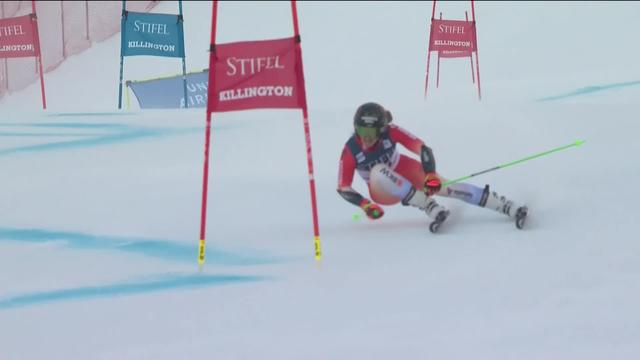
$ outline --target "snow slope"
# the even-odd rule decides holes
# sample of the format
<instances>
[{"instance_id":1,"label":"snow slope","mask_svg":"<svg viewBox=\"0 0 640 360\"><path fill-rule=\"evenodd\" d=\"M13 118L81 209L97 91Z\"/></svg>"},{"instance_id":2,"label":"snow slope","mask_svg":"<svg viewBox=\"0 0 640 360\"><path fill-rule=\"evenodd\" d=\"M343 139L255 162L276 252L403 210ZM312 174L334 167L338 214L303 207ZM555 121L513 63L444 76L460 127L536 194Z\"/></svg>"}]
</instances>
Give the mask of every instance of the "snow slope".
<instances>
[{"instance_id":1,"label":"snow slope","mask_svg":"<svg viewBox=\"0 0 640 360\"><path fill-rule=\"evenodd\" d=\"M433 359L635 359L640 351L640 315L637 310L640 247L634 235L639 214L637 119L640 75L635 44L640 3L480 2L477 7L483 99L478 103L466 60L442 61L440 89L432 81L429 100L423 101L427 30L431 2L300 2L299 9L324 260L315 262L301 112L292 110L259 110L213 115L206 267L198 273L196 263L203 159L204 109L161 111L116 111L119 38L110 39L65 62L46 78L49 110L39 112L39 88L35 85L0 101L0 359L11 359ZM335 193L338 157L351 131L352 114L360 103L374 100L391 109L395 122L423 138L434 149L440 172L451 179L584 138L585 145L474 178L473 182L530 205L531 217L526 231L517 231L508 218L446 198L440 201L452 210L450 222L436 235L428 233L425 215L412 208L388 207L381 221L353 220L358 210ZM291 36L289 3L220 3L220 42ZM211 3L184 3L188 69L206 69ZM179 61L139 57L126 59L125 79L140 79L180 72ZM464 3L443 3L444 17L463 18ZM175 12L175 4L163 1L154 12ZM364 183L357 178L355 188L365 191Z\"/></svg>"}]
</instances>

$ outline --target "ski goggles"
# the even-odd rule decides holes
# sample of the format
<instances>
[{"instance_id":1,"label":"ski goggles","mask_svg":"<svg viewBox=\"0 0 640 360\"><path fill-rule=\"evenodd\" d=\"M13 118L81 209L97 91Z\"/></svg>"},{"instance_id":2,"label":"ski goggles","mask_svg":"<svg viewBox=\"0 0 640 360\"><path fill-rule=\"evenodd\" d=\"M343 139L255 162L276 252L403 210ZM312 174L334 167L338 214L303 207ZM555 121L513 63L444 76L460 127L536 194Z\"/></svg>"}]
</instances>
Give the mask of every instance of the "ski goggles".
<instances>
[{"instance_id":1,"label":"ski goggles","mask_svg":"<svg viewBox=\"0 0 640 360\"><path fill-rule=\"evenodd\" d=\"M380 135L380 131L379 129L374 127L356 126L355 130L357 135L361 137L372 138L378 138Z\"/></svg>"}]
</instances>

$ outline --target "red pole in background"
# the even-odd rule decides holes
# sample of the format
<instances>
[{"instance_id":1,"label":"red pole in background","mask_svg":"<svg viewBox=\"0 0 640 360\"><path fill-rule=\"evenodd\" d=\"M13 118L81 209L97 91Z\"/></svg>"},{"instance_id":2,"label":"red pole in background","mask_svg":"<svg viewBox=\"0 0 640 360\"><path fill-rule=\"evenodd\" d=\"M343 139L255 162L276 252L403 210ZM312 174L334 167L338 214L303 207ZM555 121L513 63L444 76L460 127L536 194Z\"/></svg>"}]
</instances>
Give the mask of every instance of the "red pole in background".
<instances>
[{"instance_id":1,"label":"red pole in background","mask_svg":"<svg viewBox=\"0 0 640 360\"><path fill-rule=\"evenodd\" d=\"M7 90L8 92L9 86L9 79L8 64L8 60L6 57L4 60L4 68L5 86L5 90ZM1 18L4 19L5 15L4 5L4 1L0 1L0 4Z\"/></svg>"},{"instance_id":2,"label":"red pole in background","mask_svg":"<svg viewBox=\"0 0 640 360\"><path fill-rule=\"evenodd\" d=\"M43 109L46 109L46 101L44 81L43 74L42 57L40 45L37 18L35 0L32 0L32 9L34 26L34 30L33 34L34 38L33 41L36 46L37 50L37 56L36 56L39 69L40 78L41 86L41 93L42 99Z\"/></svg>"},{"instance_id":3,"label":"red pole in background","mask_svg":"<svg viewBox=\"0 0 640 360\"><path fill-rule=\"evenodd\" d=\"M440 64L440 51L438 51L437 54L437 76L436 87L439 88L439 84Z\"/></svg>"},{"instance_id":4,"label":"red pole in background","mask_svg":"<svg viewBox=\"0 0 640 360\"><path fill-rule=\"evenodd\" d=\"M475 83L475 78L473 64L473 60L472 53L471 51L469 56L470 60L471 70L472 79L472 83ZM468 21L468 13L469 12L465 11L465 20Z\"/></svg>"},{"instance_id":5,"label":"red pole in background","mask_svg":"<svg viewBox=\"0 0 640 360\"><path fill-rule=\"evenodd\" d=\"M295 0L291 0L291 5L294 31L294 35L297 43L296 46L296 51L298 56L300 69L299 73L302 78L298 80L302 83L299 87L304 93L302 94L303 98L303 123L305 135L310 190L312 211L314 238L315 256L316 260L320 261L322 254L321 249L319 229L319 224L317 212L317 202L315 184L311 142L310 129L308 118L308 113L306 97L306 92L304 86L304 75L301 49L296 2Z\"/></svg>"},{"instance_id":6,"label":"red pole in background","mask_svg":"<svg viewBox=\"0 0 640 360\"><path fill-rule=\"evenodd\" d=\"M440 66L440 51L438 51L437 54L438 59L437 62L437 76L436 87L439 88ZM440 12L439 18L442 19L442 12Z\"/></svg>"},{"instance_id":7,"label":"red pole in background","mask_svg":"<svg viewBox=\"0 0 640 360\"><path fill-rule=\"evenodd\" d=\"M89 28L89 1L87 0L85 0L85 15L86 33L86 39L88 40L90 39Z\"/></svg>"},{"instance_id":8,"label":"red pole in background","mask_svg":"<svg viewBox=\"0 0 640 360\"><path fill-rule=\"evenodd\" d=\"M480 101L481 99L481 89L480 82L479 61L478 49L477 34L477 29L475 19L474 0L471 0L472 18L472 20L474 24L474 38L476 45L476 65L478 84L477 82L478 88L478 95Z\"/></svg>"},{"instance_id":9,"label":"red pole in background","mask_svg":"<svg viewBox=\"0 0 640 360\"><path fill-rule=\"evenodd\" d=\"M211 124L211 110L209 107L210 102L208 100L207 104L207 108L205 136L205 147L203 173L202 205L201 208L201 219L198 263L201 268L205 260L205 246L206 224L207 203L208 185L209 159ZM210 51L215 54L216 24L217 26L217 11L218 1L214 0L212 8L212 24L210 46ZM215 72L215 61L212 61L212 57L210 55L209 68L209 77L210 79ZM214 84L210 82L209 86L214 86Z\"/></svg>"},{"instance_id":10,"label":"red pole in background","mask_svg":"<svg viewBox=\"0 0 640 360\"><path fill-rule=\"evenodd\" d=\"M429 77L430 55L431 54L430 47L431 42L433 34L433 20L435 15L436 1L436 0L433 1L433 6L431 20L430 30L429 34L430 34L429 38L428 47L427 66L426 73L425 88L424 97L426 100L427 96L428 84Z\"/></svg>"},{"instance_id":11,"label":"red pole in background","mask_svg":"<svg viewBox=\"0 0 640 360\"><path fill-rule=\"evenodd\" d=\"M62 53L63 59L66 59L65 37L65 33L64 10L64 1L60 1L61 17L61 25L62 45Z\"/></svg>"}]
</instances>

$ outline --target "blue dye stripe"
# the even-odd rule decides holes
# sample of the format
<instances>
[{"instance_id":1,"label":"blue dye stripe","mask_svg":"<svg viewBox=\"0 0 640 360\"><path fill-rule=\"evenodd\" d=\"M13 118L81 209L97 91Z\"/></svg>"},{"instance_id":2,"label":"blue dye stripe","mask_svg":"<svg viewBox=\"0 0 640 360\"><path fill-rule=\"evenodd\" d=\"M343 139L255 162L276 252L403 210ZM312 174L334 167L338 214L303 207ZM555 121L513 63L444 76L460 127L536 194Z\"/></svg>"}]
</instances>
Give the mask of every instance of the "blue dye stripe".
<instances>
[{"instance_id":1,"label":"blue dye stripe","mask_svg":"<svg viewBox=\"0 0 640 360\"><path fill-rule=\"evenodd\" d=\"M190 275L164 275L153 279L96 286L90 286L70 288L28 293L2 298L0 298L0 309L5 309L58 302L94 298L103 298L138 294L187 288L196 288L236 283L250 282L267 280L267 277L236 275L220 275L192 274Z\"/></svg>"},{"instance_id":2,"label":"blue dye stripe","mask_svg":"<svg viewBox=\"0 0 640 360\"><path fill-rule=\"evenodd\" d=\"M56 123L35 123L13 122L7 122L5 123L0 123L0 127L25 127L48 128L73 128L84 129L88 128L105 129L125 129L132 128L131 126L123 124L109 123L68 123L64 122Z\"/></svg>"},{"instance_id":3,"label":"blue dye stripe","mask_svg":"<svg viewBox=\"0 0 640 360\"><path fill-rule=\"evenodd\" d=\"M140 131L98 136L83 139L53 142L41 144L9 148L0 150L0 156L12 155L19 153L26 153L48 151L69 149L76 148L82 148L101 145L105 145L118 143L135 140L145 137L164 135L159 130L151 131Z\"/></svg>"},{"instance_id":4,"label":"blue dye stripe","mask_svg":"<svg viewBox=\"0 0 640 360\"><path fill-rule=\"evenodd\" d=\"M43 243L57 241L62 241L64 246L75 249L90 250L100 250L117 251L177 262L190 263L195 263L197 259L198 244L195 240L189 244L159 239L150 239L104 236L95 235L76 232L69 232L33 229L0 228L0 241L15 241L33 243ZM222 250L208 244L207 255L209 263L224 265L245 266L279 263L287 260L283 258L261 255L245 255Z\"/></svg>"},{"instance_id":5,"label":"blue dye stripe","mask_svg":"<svg viewBox=\"0 0 640 360\"><path fill-rule=\"evenodd\" d=\"M124 112L78 112L74 113L68 112L66 113L50 113L44 114L47 116L56 117L79 116L136 116L140 113Z\"/></svg>"},{"instance_id":6,"label":"blue dye stripe","mask_svg":"<svg viewBox=\"0 0 640 360\"><path fill-rule=\"evenodd\" d=\"M89 129L104 130L108 133L100 134L93 134L80 139L52 142L42 144L14 147L0 150L0 156L5 156L14 154L80 148L118 143L135 140L146 137L159 136L165 135L173 131L170 129L148 129L136 128L121 124L106 123L90 124L64 123L56 123L42 124L32 123L26 124L8 123L1 126L27 126L37 128L49 128L80 129L84 130ZM43 135L53 136L57 135L53 133Z\"/></svg>"},{"instance_id":7,"label":"blue dye stripe","mask_svg":"<svg viewBox=\"0 0 640 360\"><path fill-rule=\"evenodd\" d=\"M557 100L588 94L599 92L607 90L616 89L634 86L640 85L640 81L632 81L628 82L610 84L594 86L590 86L578 89L571 92L559 95L541 98L540 98L535 101L541 102Z\"/></svg>"},{"instance_id":8,"label":"blue dye stripe","mask_svg":"<svg viewBox=\"0 0 640 360\"><path fill-rule=\"evenodd\" d=\"M102 134L87 134L81 139L76 139L32 145L13 147L5 149L0 149L0 156L5 156L23 153L27 153L71 149L113 144L137 140L144 138L167 136L168 135L187 134L202 131L200 127L184 128L157 128L153 129L143 128L138 128L121 124L104 123L94 124L58 123L42 124L30 123L26 124L12 123L0 123L0 127L21 127L79 129L85 130L87 129L106 130L109 132ZM53 137L58 136L63 136L62 134L50 133L39 134L29 133L4 133L0 132L0 136L19 136L23 137L30 136L44 137L49 136ZM70 134L63 135L78 137L86 134Z\"/></svg>"},{"instance_id":9,"label":"blue dye stripe","mask_svg":"<svg viewBox=\"0 0 640 360\"><path fill-rule=\"evenodd\" d=\"M0 132L0 137L83 137L96 136L100 136L100 134L90 133L43 133L15 132Z\"/></svg>"}]
</instances>

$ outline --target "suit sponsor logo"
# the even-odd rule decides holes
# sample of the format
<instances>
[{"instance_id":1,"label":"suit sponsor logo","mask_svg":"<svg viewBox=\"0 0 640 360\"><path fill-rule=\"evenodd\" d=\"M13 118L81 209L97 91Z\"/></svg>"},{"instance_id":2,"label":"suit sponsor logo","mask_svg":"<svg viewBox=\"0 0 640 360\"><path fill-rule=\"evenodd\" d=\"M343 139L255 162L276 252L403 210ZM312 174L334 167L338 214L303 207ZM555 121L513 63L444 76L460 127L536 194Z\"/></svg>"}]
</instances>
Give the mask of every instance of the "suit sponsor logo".
<instances>
[{"instance_id":1,"label":"suit sponsor logo","mask_svg":"<svg viewBox=\"0 0 640 360\"><path fill-rule=\"evenodd\" d=\"M449 187L448 186L447 191L448 195L453 195L462 198L466 198L470 199L474 196L473 195L472 193L460 190L452 189Z\"/></svg>"},{"instance_id":2,"label":"suit sponsor logo","mask_svg":"<svg viewBox=\"0 0 640 360\"><path fill-rule=\"evenodd\" d=\"M386 167L382 168L380 172L388 178L395 184L399 187L403 185L403 181L392 171L389 168Z\"/></svg>"}]
</instances>

